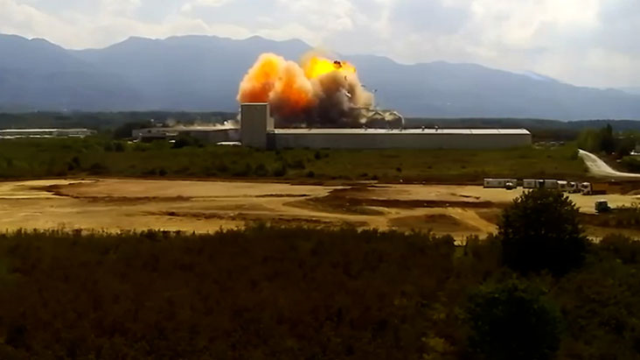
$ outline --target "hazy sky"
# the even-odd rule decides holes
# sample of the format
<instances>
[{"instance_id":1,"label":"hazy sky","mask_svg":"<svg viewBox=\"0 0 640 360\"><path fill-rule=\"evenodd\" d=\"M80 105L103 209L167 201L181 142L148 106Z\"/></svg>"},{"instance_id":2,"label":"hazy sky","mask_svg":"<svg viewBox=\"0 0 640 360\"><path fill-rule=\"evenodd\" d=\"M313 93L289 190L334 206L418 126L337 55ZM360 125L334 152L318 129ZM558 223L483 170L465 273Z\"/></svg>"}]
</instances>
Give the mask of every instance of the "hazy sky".
<instances>
[{"instance_id":1,"label":"hazy sky","mask_svg":"<svg viewBox=\"0 0 640 360\"><path fill-rule=\"evenodd\" d=\"M409 63L439 60L480 63L491 67L517 71L531 70L579 85L600 86L640 86L640 0L0 0L0 32L33 37L42 37L68 48L104 47L133 35L158 38L187 34L210 34L235 38L243 38L256 34L276 40L298 38L311 44L344 53L368 53L388 56L399 62Z\"/></svg>"}]
</instances>

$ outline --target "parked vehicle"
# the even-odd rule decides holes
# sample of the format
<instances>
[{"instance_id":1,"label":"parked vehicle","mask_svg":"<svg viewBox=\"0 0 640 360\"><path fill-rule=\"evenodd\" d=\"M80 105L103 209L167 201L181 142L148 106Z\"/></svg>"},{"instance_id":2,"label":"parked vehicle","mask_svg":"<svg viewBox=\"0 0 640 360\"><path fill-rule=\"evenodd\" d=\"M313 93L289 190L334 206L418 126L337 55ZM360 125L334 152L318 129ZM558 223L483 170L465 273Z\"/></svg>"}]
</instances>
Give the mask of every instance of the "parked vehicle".
<instances>
[{"instance_id":1,"label":"parked vehicle","mask_svg":"<svg viewBox=\"0 0 640 360\"><path fill-rule=\"evenodd\" d=\"M533 179L527 179L523 180L523 188L526 189L535 189L540 187L539 180Z\"/></svg>"},{"instance_id":2,"label":"parked vehicle","mask_svg":"<svg viewBox=\"0 0 640 360\"><path fill-rule=\"evenodd\" d=\"M567 192L570 190L569 183L566 181L557 181L557 190L559 190L561 192Z\"/></svg>"},{"instance_id":3,"label":"parked vehicle","mask_svg":"<svg viewBox=\"0 0 640 360\"><path fill-rule=\"evenodd\" d=\"M597 213L606 213L611 211L612 210L610 206L609 205L608 201L604 200L600 200L595 202L595 209Z\"/></svg>"},{"instance_id":4,"label":"parked vehicle","mask_svg":"<svg viewBox=\"0 0 640 360\"><path fill-rule=\"evenodd\" d=\"M582 194L585 195L599 195L606 194L608 190L608 185L605 183L593 183L585 182L580 185L580 189Z\"/></svg>"},{"instance_id":5,"label":"parked vehicle","mask_svg":"<svg viewBox=\"0 0 640 360\"><path fill-rule=\"evenodd\" d=\"M559 182L556 180L544 180L544 184L543 186L545 189L556 190L559 188Z\"/></svg>"},{"instance_id":6,"label":"parked vehicle","mask_svg":"<svg viewBox=\"0 0 640 360\"><path fill-rule=\"evenodd\" d=\"M506 188L513 189L518 186L517 185L517 179L485 179L484 182L484 187L487 188L500 188L504 189Z\"/></svg>"},{"instance_id":7,"label":"parked vehicle","mask_svg":"<svg viewBox=\"0 0 640 360\"><path fill-rule=\"evenodd\" d=\"M567 190L571 193L578 193L580 192L579 183L575 182L569 182L569 186L568 184L569 190Z\"/></svg>"}]
</instances>

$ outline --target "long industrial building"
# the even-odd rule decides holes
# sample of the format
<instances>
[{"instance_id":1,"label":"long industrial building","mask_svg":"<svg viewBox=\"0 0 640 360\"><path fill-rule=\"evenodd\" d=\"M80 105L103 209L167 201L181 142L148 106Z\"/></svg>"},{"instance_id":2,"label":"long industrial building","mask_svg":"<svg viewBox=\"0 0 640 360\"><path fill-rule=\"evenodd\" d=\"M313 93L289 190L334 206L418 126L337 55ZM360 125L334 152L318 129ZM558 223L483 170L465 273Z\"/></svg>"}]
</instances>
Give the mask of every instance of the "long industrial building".
<instances>
[{"instance_id":1,"label":"long industrial building","mask_svg":"<svg viewBox=\"0 0 640 360\"><path fill-rule=\"evenodd\" d=\"M275 129L273 120L270 116L268 104L242 104L241 109L241 141L244 146L265 149L303 148L318 149L329 148L338 149L504 149L532 145L532 136L530 132L524 129Z\"/></svg>"},{"instance_id":2,"label":"long industrial building","mask_svg":"<svg viewBox=\"0 0 640 360\"><path fill-rule=\"evenodd\" d=\"M2 129L0 132L0 139L30 138L41 138L64 137L80 137L80 138L96 134L96 131L87 129Z\"/></svg>"}]
</instances>

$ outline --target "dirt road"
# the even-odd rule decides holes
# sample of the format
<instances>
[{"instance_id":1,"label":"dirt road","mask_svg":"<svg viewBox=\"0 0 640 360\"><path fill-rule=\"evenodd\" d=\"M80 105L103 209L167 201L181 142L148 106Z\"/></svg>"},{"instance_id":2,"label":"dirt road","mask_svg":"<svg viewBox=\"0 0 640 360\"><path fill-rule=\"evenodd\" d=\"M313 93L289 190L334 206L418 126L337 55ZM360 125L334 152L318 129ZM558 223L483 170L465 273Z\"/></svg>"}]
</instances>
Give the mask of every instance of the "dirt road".
<instances>
[{"instance_id":1,"label":"dirt road","mask_svg":"<svg viewBox=\"0 0 640 360\"><path fill-rule=\"evenodd\" d=\"M472 235L483 236L496 230L496 223L500 210L522 192L469 186L401 185L365 185L353 187L319 186L305 186L271 183L196 181L171 181L88 179L84 180L67 180L12 182L0 183L0 230L33 229L78 229L111 231L155 229L212 232L222 228L234 228L257 222L267 222L277 224L302 224L314 226L350 226L406 230L430 230L438 234L451 234L458 239ZM593 212L594 198L578 195L570 195L583 212ZM602 196L613 206L629 205L636 201L636 197L619 195Z\"/></svg>"},{"instance_id":2,"label":"dirt road","mask_svg":"<svg viewBox=\"0 0 640 360\"><path fill-rule=\"evenodd\" d=\"M626 173L617 171L613 169L607 164L595 155L591 153L587 152L583 150L579 150L579 154L589 169L590 173L595 176L599 177L608 178L631 179L636 179L640 180L640 174Z\"/></svg>"}]
</instances>

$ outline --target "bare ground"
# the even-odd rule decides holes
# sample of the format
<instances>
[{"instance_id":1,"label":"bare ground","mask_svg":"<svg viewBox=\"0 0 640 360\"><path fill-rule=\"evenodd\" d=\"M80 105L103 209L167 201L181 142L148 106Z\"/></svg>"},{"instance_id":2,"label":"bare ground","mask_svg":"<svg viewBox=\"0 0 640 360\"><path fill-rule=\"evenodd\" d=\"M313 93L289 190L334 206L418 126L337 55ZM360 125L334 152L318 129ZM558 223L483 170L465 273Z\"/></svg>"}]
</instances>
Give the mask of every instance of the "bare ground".
<instances>
[{"instance_id":1,"label":"bare ground","mask_svg":"<svg viewBox=\"0 0 640 360\"><path fill-rule=\"evenodd\" d=\"M500 210L522 192L497 189L485 189L475 186L402 185L317 186L274 183L89 179L85 180L50 180L0 183L0 230L33 229L78 229L111 231L156 229L210 232L223 228L234 228L257 222L264 222L283 225L298 224L312 226L350 226L405 230L429 230L439 234L451 234L457 238L473 235L483 236L495 231ZM596 198L577 195L570 196L585 213L592 213L595 200L606 199L614 206L629 205L638 200L635 196L621 195L609 195ZM596 235L602 229L590 229Z\"/></svg>"}]
</instances>

